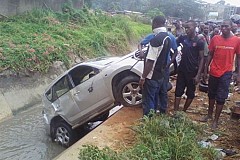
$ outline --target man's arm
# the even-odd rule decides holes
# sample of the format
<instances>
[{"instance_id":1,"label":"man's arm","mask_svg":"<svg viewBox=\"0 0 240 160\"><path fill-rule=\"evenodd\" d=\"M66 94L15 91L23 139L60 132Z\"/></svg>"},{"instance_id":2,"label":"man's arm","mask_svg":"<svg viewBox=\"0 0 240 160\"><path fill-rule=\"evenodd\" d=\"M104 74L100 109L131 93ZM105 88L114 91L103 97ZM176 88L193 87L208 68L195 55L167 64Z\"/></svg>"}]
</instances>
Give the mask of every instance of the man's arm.
<instances>
[{"instance_id":1,"label":"man's arm","mask_svg":"<svg viewBox=\"0 0 240 160\"><path fill-rule=\"evenodd\" d=\"M154 61L152 60L146 59L146 60L143 71L142 77L141 77L139 82L140 88L143 88L144 82L145 84L145 79L152 69L153 67Z\"/></svg>"},{"instance_id":2,"label":"man's arm","mask_svg":"<svg viewBox=\"0 0 240 160\"><path fill-rule=\"evenodd\" d=\"M207 58L206 64L204 68L204 77L203 78L206 83L207 75L209 70L209 66L212 60L213 56L213 51L209 51L209 54Z\"/></svg>"},{"instance_id":3,"label":"man's arm","mask_svg":"<svg viewBox=\"0 0 240 160\"><path fill-rule=\"evenodd\" d=\"M143 71L142 78L146 78L148 74L149 74L153 67L154 61L152 60L147 59L145 63L144 70Z\"/></svg>"},{"instance_id":4,"label":"man's arm","mask_svg":"<svg viewBox=\"0 0 240 160\"><path fill-rule=\"evenodd\" d=\"M240 54L235 55L238 57L236 58L238 63L237 62L238 68L237 77L238 89L240 92Z\"/></svg>"},{"instance_id":5,"label":"man's arm","mask_svg":"<svg viewBox=\"0 0 240 160\"><path fill-rule=\"evenodd\" d=\"M177 56L178 53L177 46L178 48L177 43L175 36L173 34L169 33L168 33L171 40L171 47L170 51L174 54L171 55L170 53L171 57L171 61L167 64L166 68L169 68L170 66L175 60Z\"/></svg>"},{"instance_id":6,"label":"man's arm","mask_svg":"<svg viewBox=\"0 0 240 160\"><path fill-rule=\"evenodd\" d=\"M200 50L199 53L200 61L198 71L196 77L194 78L195 80L196 85L198 82L199 84L200 78L200 77L202 70L204 62L204 50Z\"/></svg>"},{"instance_id":7,"label":"man's arm","mask_svg":"<svg viewBox=\"0 0 240 160\"><path fill-rule=\"evenodd\" d=\"M144 37L138 45L139 54L139 58L144 58L145 56L142 50L144 47L145 46L149 43L152 38L154 38L155 35L154 34L151 34L147 35L145 38Z\"/></svg>"},{"instance_id":8,"label":"man's arm","mask_svg":"<svg viewBox=\"0 0 240 160\"><path fill-rule=\"evenodd\" d=\"M174 50L174 52L171 58L171 61L167 64L166 68L169 68L170 66L175 60L177 56L178 52L177 50Z\"/></svg>"}]
</instances>

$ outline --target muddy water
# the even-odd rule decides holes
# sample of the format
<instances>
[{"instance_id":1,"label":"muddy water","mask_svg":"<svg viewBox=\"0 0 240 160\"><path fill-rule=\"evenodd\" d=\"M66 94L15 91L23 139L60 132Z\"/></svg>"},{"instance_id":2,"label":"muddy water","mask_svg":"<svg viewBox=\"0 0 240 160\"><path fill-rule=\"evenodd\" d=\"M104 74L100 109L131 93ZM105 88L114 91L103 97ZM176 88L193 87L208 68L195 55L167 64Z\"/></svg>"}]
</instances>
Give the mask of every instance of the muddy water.
<instances>
[{"instance_id":1,"label":"muddy water","mask_svg":"<svg viewBox=\"0 0 240 160\"><path fill-rule=\"evenodd\" d=\"M50 138L46 133L44 126L42 115L41 113L42 109L41 105L37 105L28 110L18 114L12 118L1 123L0 124L0 160L51 160L66 149L55 143L53 143ZM89 130L86 131L83 136L102 123L100 122L95 122L89 126ZM118 106L110 110L110 116L119 110L123 106Z\"/></svg>"},{"instance_id":2,"label":"muddy water","mask_svg":"<svg viewBox=\"0 0 240 160\"><path fill-rule=\"evenodd\" d=\"M63 151L65 149L56 143L52 143L50 139L46 134L42 117L41 112L42 107L39 105L21 113L6 121L0 123L0 160L51 160Z\"/></svg>"}]
</instances>

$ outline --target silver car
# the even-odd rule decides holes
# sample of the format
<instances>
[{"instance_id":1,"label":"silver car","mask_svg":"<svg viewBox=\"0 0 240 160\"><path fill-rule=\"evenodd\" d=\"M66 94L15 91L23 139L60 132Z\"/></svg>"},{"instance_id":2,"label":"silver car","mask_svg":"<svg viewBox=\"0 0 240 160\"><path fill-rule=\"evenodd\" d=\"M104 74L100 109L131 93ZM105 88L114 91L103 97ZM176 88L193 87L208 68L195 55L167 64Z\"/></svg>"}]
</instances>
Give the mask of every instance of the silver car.
<instances>
[{"instance_id":1,"label":"silver car","mask_svg":"<svg viewBox=\"0 0 240 160\"><path fill-rule=\"evenodd\" d=\"M121 104L125 106L136 106L141 104L142 100L142 96L140 88L138 84L143 68L143 61L136 57L135 52L134 52L122 57L115 57L101 58L78 64L65 72L51 83L45 92L42 99L44 108L43 111L43 115L47 130L47 132L53 140L57 141L66 148L75 142L76 133L76 129L91 121L106 120L109 114L109 110L115 106Z\"/></svg>"}]
</instances>

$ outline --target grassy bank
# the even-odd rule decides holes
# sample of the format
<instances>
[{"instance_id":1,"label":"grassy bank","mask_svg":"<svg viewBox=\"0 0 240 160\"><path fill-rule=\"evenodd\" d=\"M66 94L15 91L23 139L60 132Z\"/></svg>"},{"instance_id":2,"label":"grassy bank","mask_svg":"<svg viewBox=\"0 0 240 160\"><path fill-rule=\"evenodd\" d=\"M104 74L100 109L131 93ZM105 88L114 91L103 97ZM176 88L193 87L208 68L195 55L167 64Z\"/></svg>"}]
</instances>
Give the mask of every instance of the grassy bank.
<instances>
[{"instance_id":1,"label":"grassy bank","mask_svg":"<svg viewBox=\"0 0 240 160\"><path fill-rule=\"evenodd\" d=\"M99 11L90 11L86 9L80 10L74 10L69 7L67 13L56 13L44 10L37 10L12 17L1 21L0 24L0 72L6 69L10 69L16 71L16 72L24 70L47 72L54 61L63 61L67 67L77 58L83 60L89 58L106 55L110 53L125 54L129 49L129 42L139 40L141 36L151 32L151 27L131 20L131 18L124 16L115 16L107 15Z\"/></svg>"},{"instance_id":2,"label":"grassy bank","mask_svg":"<svg viewBox=\"0 0 240 160\"><path fill-rule=\"evenodd\" d=\"M79 155L79 160L145 160L213 160L216 156L216 152L211 148L202 148L198 143L201 139L203 135L203 129L200 125L195 124L189 119L187 118L185 114L179 113L175 118L164 116L154 116L152 119L146 118L137 126L133 127L136 132L137 139L135 145L122 151L117 153L109 148L105 148L101 150L97 147L93 146L85 146L85 148L81 149Z\"/></svg>"}]
</instances>

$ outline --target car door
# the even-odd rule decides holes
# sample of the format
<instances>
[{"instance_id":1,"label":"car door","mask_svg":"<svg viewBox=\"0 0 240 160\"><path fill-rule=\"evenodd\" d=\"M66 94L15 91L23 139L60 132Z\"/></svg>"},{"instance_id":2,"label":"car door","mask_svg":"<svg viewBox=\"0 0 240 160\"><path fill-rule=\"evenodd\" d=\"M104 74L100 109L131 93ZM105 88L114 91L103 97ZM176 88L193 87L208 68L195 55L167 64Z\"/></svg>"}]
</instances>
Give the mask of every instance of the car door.
<instances>
[{"instance_id":1,"label":"car door","mask_svg":"<svg viewBox=\"0 0 240 160\"><path fill-rule=\"evenodd\" d=\"M109 96L110 92L108 92L107 88L108 88L104 82L103 76L101 72L96 68L94 68L90 66L79 66L76 70L75 72L70 73L70 74L73 78L73 83L74 81L77 85L73 88L71 92L73 97L79 108L81 113L80 113L83 117L87 117L92 115L97 112L101 111L102 107L111 104L109 103L113 103L113 99ZM76 82L76 79L75 81L77 75L80 75L80 82Z\"/></svg>"},{"instance_id":2,"label":"car door","mask_svg":"<svg viewBox=\"0 0 240 160\"><path fill-rule=\"evenodd\" d=\"M78 117L77 117L80 110L77 104L72 96L71 91L71 90L73 87L71 83L68 75L65 75L53 85L52 90L52 101L53 101L52 105L55 110L58 114L63 116L69 123L73 124L77 123L77 121Z\"/></svg>"}]
</instances>

